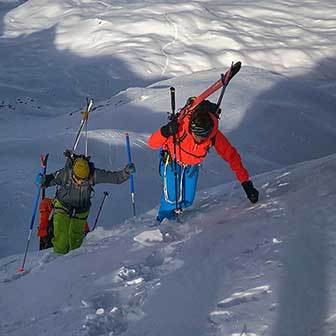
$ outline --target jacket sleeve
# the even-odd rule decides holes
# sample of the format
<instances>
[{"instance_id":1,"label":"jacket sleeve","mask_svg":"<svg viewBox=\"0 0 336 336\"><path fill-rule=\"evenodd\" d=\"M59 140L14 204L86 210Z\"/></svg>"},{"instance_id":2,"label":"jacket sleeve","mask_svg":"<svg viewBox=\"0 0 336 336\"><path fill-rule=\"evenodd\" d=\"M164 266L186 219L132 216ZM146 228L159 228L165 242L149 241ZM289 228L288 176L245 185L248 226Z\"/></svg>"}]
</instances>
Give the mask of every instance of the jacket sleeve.
<instances>
[{"instance_id":1,"label":"jacket sleeve","mask_svg":"<svg viewBox=\"0 0 336 336\"><path fill-rule=\"evenodd\" d=\"M148 139L147 142L150 148L154 149L158 149L161 148L166 142L167 140L168 139L163 136L162 135L160 129L159 129L153 133Z\"/></svg>"},{"instance_id":2,"label":"jacket sleeve","mask_svg":"<svg viewBox=\"0 0 336 336\"><path fill-rule=\"evenodd\" d=\"M225 136L219 131L218 131L216 135L215 144L215 148L217 152L223 159L229 163L231 170L235 173L237 178L241 183L249 180L249 176L248 172L243 165L239 154L237 150L233 147Z\"/></svg>"},{"instance_id":3,"label":"jacket sleeve","mask_svg":"<svg viewBox=\"0 0 336 336\"><path fill-rule=\"evenodd\" d=\"M93 184L107 183L116 184L120 184L124 182L129 179L130 175L128 174L123 170L117 171L109 171L101 169L95 168L93 178Z\"/></svg>"}]
</instances>

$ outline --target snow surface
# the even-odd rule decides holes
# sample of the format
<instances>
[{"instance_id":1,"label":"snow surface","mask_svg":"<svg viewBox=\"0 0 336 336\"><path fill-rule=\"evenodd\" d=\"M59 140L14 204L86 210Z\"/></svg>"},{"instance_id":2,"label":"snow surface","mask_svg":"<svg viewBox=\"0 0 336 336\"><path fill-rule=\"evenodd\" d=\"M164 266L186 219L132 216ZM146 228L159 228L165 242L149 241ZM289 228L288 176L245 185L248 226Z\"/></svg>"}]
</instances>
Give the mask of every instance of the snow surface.
<instances>
[{"instance_id":1,"label":"snow surface","mask_svg":"<svg viewBox=\"0 0 336 336\"><path fill-rule=\"evenodd\" d=\"M0 153L2 160L0 171L0 336L61 335L68 336L133 335L285 336L335 335L336 325L335 266L336 140L335 114L336 94L335 52L336 3L332 1L262 1L181 1L2 0L0 4L0 93ZM148 135L166 121L170 107L168 87L175 86L177 107L183 106L187 98L201 92L216 80L232 61L243 61L243 68L230 85L225 95L220 127L239 151L260 193L260 202L251 206L225 162L211 152L202 168L197 199L193 208L184 213L182 223L166 223L162 234L151 226L157 210L160 193L157 154L145 145ZM136 185L137 219L132 219L128 184L97 186L89 223L93 224L103 191L110 191L97 229L88 235L82 247L64 256L55 256L51 250L39 252L34 230L24 273L17 273L27 238L35 190L34 177L39 170L40 152L50 152L50 172L64 164L63 150L73 144L87 93L95 98L95 108L89 120L89 151L97 167L117 170L126 163L125 132L130 134L133 156L137 166Z\"/></svg>"}]
</instances>

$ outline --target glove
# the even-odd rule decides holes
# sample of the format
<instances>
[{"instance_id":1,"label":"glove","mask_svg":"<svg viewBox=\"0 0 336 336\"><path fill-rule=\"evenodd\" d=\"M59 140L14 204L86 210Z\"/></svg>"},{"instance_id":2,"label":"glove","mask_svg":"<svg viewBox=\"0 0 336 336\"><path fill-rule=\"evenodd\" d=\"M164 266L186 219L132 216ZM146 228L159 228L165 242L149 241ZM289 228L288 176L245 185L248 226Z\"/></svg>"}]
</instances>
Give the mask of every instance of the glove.
<instances>
[{"instance_id":1,"label":"glove","mask_svg":"<svg viewBox=\"0 0 336 336\"><path fill-rule=\"evenodd\" d=\"M177 134L178 130L178 126L179 126L176 119L174 119L160 129L161 133L163 137L168 138L169 136L173 136L173 135Z\"/></svg>"},{"instance_id":2,"label":"glove","mask_svg":"<svg viewBox=\"0 0 336 336\"><path fill-rule=\"evenodd\" d=\"M69 149L66 149L63 154L65 154L63 155L67 158L71 158L72 157L74 153Z\"/></svg>"},{"instance_id":3,"label":"glove","mask_svg":"<svg viewBox=\"0 0 336 336\"><path fill-rule=\"evenodd\" d=\"M37 176L36 174L35 182L36 186L40 187L43 188L41 187L46 187L48 182L53 179L53 177L48 179L48 176L46 175L38 174Z\"/></svg>"},{"instance_id":4,"label":"glove","mask_svg":"<svg viewBox=\"0 0 336 336\"><path fill-rule=\"evenodd\" d=\"M253 203L259 202L258 201L258 197L259 193L257 189L254 188L252 181L246 181L242 183L242 186L244 190L247 195L247 198Z\"/></svg>"},{"instance_id":5,"label":"glove","mask_svg":"<svg viewBox=\"0 0 336 336\"><path fill-rule=\"evenodd\" d=\"M133 163L129 163L131 164L127 164L124 169L124 172L129 176L135 173L136 171L135 164Z\"/></svg>"},{"instance_id":6,"label":"glove","mask_svg":"<svg viewBox=\"0 0 336 336\"><path fill-rule=\"evenodd\" d=\"M52 174L48 174L44 175L38 174L36 178L36 184L42 188L48 188L50 184L55 178L56 177Z\"/></svg>"}]
</instances>

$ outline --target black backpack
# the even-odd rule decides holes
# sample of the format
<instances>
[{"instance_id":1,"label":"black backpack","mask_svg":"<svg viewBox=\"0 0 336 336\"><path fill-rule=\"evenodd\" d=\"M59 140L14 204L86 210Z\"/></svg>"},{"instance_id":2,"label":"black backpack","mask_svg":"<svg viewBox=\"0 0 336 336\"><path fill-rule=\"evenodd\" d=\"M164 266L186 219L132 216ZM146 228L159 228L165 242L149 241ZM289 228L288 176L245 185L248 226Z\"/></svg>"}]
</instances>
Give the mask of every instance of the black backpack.
<instances>
[{"instance_id":1,"label":"black backpack","mask_svg":"<svg viewBox=\"0 0 336 336\"><path fill-rule=\"evenodd\" d=\"M205 112L203 113L209 113L213 114L218 120L220 117L221 109L217 107L217 103L213 103L208 100L204 100L197 106L195 108L191 113L191 117L194 113L198 112L197 113Z\"/></svg>"}]
</instances>

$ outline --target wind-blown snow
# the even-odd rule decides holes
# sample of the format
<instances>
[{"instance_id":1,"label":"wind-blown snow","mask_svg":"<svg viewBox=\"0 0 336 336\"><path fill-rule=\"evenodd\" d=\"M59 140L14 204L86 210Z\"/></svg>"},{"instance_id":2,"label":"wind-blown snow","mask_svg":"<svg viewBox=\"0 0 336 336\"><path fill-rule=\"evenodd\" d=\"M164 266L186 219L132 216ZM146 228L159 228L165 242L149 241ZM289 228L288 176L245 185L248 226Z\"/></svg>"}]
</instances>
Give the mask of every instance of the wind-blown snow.
<instances>
[{"instance_id":1,"label":"wind-blown snow","mask_svg":"<svg viewBox=\"0 0 336 336\"><path fill-rule=\"evenodd\" d=\"M335 87L336 4L332 1L232 1L112 1L73 1L8 0L0 2L0 135L0 219L0 335L12 336L49 335L79 336L132 335L286 336L333 335L336 326L335 259L335 115L336 94ZM148 135L166 121L170 105L169 87L175 86L177 107L183 106L187 98L201 92L216 80L232 61L243 61L243 68L226 90L219 127L238 149L260 193L260 202L251 205L225 162L211 152L202 167L197 200L193 209L185 211L182 222L165 225L161 230L150 227L155 217L161 191L157 168L158 156L145 145ZM35 191L34 176L39 170L39 154L50 152L49 172L59 168L64 164L63 150L73 144L87 93L95 98L95 108L89 119L89 151L97 167L116 170L126 164L125 131L130 134L133 155L137 166L136 185L137 219L131 219L129 184L97 186L89 223L92 227L103 191L109 192L97 229L87 237L83 247L64 256L55 256L51 250L38 252L34 230L25 273L17 273L27 237Z\"/></svg>"}]
</instances>

